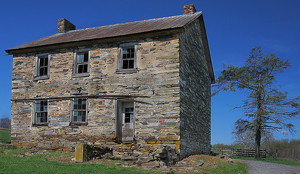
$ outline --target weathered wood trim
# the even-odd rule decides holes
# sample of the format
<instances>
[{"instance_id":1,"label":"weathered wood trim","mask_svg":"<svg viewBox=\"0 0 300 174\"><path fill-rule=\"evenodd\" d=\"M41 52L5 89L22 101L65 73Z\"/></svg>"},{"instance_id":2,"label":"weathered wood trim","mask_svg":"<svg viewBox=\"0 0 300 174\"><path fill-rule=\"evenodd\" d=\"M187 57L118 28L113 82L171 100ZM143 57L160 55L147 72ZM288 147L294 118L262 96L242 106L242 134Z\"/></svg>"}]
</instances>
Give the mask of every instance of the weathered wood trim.
<instances>
[{"instance_id":1,"label":"weathered wood trim","mask_svg":"<svg viewBox=\"0 0 300 174\"><path fill-rule=\"evenodd\" d=\"M150 96L132 95L82 95L78 94L80 95L67 96L57 97L41 97L31 98L15 99L11 99L11 101L18 102L27 102L41 100L69 100L75 98L95 98L112 99L125 99L130 98L128 99L141 98L150 98Z\"/></svg>"},{"instance_id":2,"label":"weathered wood trim","mask_svg":"<svg viewBox=\"0 0 300 174\"><path fill-rule=\"evenodd\" d=\"M134 68L136 69L118 69L116 70L116 74L131 74L139 72L138 71L138 69Z\"/></svg>"}]
</instances>

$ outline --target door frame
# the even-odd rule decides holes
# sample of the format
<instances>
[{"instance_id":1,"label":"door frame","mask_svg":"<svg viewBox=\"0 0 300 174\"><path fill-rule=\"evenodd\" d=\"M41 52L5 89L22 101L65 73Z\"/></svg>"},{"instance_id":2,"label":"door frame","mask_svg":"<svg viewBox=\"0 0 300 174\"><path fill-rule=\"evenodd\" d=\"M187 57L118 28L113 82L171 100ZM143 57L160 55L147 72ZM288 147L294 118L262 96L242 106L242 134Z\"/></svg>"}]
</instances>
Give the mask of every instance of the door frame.
<instances>
[{"instance_id":1,"label":"door frame","mask_svg":"<svg viewBox=\"0 0 300 174\"><path fill-rule=\"evenodd\" d=\"M115 121L116 129L115 135L117 144L118 143L122 143L123 142L122 138L123 120L124 120L123 115L123 103L132 102L133 104L134 111L133 112L133 142L135 139L135 100L131 99L118 99L120 100L116 100L116 117Z\"/></svg>"}]
</instances>

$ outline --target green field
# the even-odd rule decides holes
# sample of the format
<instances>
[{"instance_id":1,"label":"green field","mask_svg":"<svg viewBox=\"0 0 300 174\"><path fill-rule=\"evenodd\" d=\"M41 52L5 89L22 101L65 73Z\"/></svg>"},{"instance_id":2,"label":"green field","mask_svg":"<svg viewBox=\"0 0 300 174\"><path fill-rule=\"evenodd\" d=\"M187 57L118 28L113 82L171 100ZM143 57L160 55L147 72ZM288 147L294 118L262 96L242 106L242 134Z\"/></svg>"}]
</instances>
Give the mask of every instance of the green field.
<instances>
[{"instance_id":1,"label":"green field","mask_svg":"<svg viewBox=\"0 0 300 174\"><path fill-rule=\"evenodd\" d=\"M275 159L271 157L262 158L256 159L252 157L245 157L233 156L235 157L231 157L235 159L248 160L261 161L274 163L283 164L287 165L298 166L300 167L300 161L298 160L292 161L294 160L288 160L283 158L279 158Z\"/></svg>"},{"instance_id":2,"label":"green field","mask_svg":"<svg viewBox=\"0 0 300 174\"><path fill-rule=\"evenodd\" d=\"M22 157L14 156L16 154L24 153L30 150L22 149L18 149L13 146L8 149L6 148L0 147L0 173L6 174L15 173L17 174L22 173L26 174L37 173L70 173L74 174L99 173L115 174L116 173L128 174L135 173L150 173L145 171L144 171L133 168L123 168L118 166L113 163L109 164L92 164L82 163L84 164L78 163L65 163L54 161L48 161L46 157L59 157L64 156L62 157L74 156L74 154L58 153L41 154Z\"/></svg>"},{"instance_id":3,"label":"green field","mask_svg":"<svg viewBox=\"0 0 300 174\"><path fill-rule=\"evenodd\" d=\"M4 143L12 141L11 140L11 132L9 131L4 130L0 130L0 143Z\"/></svg>"}]
</instances>

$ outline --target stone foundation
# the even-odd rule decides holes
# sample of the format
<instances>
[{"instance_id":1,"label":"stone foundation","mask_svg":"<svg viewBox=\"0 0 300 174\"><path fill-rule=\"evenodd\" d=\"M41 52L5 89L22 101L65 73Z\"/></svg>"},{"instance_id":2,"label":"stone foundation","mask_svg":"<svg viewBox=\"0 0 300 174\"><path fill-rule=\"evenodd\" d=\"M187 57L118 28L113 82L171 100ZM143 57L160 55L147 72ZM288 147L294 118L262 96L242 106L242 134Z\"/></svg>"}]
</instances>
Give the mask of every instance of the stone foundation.
<instances>
[{"instance_id":1,"label":"stone foundation","mask_svg":"<svg viewBox=\"0 0 300 174\"><path fill-rule=\"evenodd\" d=\"M85 144L76 144L75 155L76 162L83 162L94 159L110 159L114 160L135 161L139 165L153 161L159 161L163 163L168 166L172 165L179 161L179 153L177 148L164 145L162 146L160 145L155 148L143 152L140 146L131 144L132 145L124 145L118 149L114 149L102 146L89 145Z\"/></svg>"}]
</instances>

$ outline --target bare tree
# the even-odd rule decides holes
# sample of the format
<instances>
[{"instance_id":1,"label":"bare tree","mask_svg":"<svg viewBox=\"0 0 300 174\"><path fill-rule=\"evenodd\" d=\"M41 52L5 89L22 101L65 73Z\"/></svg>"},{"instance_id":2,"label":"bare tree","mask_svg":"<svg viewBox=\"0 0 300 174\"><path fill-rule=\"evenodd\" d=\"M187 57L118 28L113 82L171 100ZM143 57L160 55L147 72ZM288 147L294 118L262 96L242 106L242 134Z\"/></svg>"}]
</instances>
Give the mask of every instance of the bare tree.
<instances>
[{"instance_id":1,"label":"bare tree","mask_svg":"<svg viewBox=\"0 0 300 174\"><path fill-rule=\"evenodd\" d=\"M257 46L251 50L249 57L245 61L245 65L241 67L237 67L232 65L225 66L223 71L221 71L221 75L217 78L214 88L213 95L221 91L227 91L246 90L248 95L242 106L235 108L244 108L246 118L237 120L235 124L235 132L242 133L250 130L254 132L255 142L255 158L260 158L260 149L262 134L263 131L269 132L273 130L277 131L288 130L293 132L293 124L285 122L289 118L293 118L300 113L299 104L300 97L290 100L286 98L287 93L279 91L274 84L275 80L275 75L281 73L291 65L288 60L284 61L277 57L275 53L267 54L263 54L261 46Z\"/></svg>"}]
</instances>

